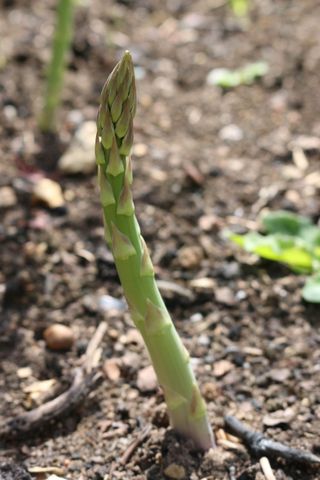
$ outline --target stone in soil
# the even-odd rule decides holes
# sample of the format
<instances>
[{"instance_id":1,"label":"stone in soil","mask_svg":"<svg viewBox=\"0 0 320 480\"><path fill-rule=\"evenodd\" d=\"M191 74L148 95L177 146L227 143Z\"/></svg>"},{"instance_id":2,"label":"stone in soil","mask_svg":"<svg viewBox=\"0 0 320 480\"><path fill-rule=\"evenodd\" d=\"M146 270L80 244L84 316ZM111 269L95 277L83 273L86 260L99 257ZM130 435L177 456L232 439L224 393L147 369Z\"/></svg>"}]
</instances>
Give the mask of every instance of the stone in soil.
<instances>
[{"instance_id":1,"label":"stone in soil","mask_svg":"<svg viewBox=\"0 0 320 480\"><path fill-rule=\"evenodd\" d=\"M151 365L141 369L138 373L137 382L137 386L139 390L143 393L151 392L156 390L157 386L157 379L156 375L152 366Z\"/></svg>"},{"instance_id":2,"label":"stone in soil","mask_svg":"<svg viewBox=\"0 0 320 480\"><path fill-rule=\"evenodd\" d=\"M95 137L97 128L95 121L87 121L78 127L69 147L59 160L58 166L61 171L66 174L84 174L92 172L96 167L94 149Z\"/></svg>"},{"instance_id":3,"label":"stone in soil","mask_svg":"<svg viewBox=\"0 0 320 480\"><path fill-rule=\"evenodd\" d=\"M53 324L47 328L44 332L44 338L46 342L47 347L52 350L56 350L58 351L63 350L67 350L71 348L74 342L74 335L72 330L70 327L60 324Z\"/></svg>"}]
</instances>

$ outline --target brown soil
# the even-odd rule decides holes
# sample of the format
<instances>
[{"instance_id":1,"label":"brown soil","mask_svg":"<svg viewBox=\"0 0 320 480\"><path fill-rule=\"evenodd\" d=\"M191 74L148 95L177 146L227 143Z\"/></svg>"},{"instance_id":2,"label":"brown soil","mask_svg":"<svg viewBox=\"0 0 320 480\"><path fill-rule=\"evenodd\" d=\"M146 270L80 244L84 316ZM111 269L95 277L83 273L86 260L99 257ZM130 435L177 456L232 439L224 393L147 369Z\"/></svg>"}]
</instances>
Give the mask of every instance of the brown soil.
<instances>
[{"instance_id":1,"label":"brown soil","mask_svg":"<svg viewBox=\"0 0 320 480\"><path fill-rule=\"evenodd\" d=\"M84 1L77 9L75 37L69 62L57 137L40 136L36 122L40 107L44 67L48 59L56 1L5 0L0 8L0 59L7 58L0 72L0 186L12 187L18 199L12 206L1 210L0 290L2 306L0 325L0 414L4 419L32 407L24 388L36 380L68 378L99 322L106 317L110 325L102 346L104 359L117 358L121 366L119 380L105 379L78 411L21 441L1 444L0 460L31 466L59 466L68 479L165 479L164 469L173 462L185 468L185 479L262 479L258 461L240 449L229 451L222 447L203 455L196 452L188 442L178 441L168 429L162 392L141 393L137 386L137 374L149 361L126 313L115 315L97 309L98 298L105 293L120 298L122 294L110 254L104 243L95 174L70 178L59 173L55 166L61 152L66 149L75 128L75 118L94 120L101 86L123 49L130 48L142 79L138 79L139 105L135 127L134 190L139 220L156 265L158 278L186 288L184 294L166 291L165 297L178 329L190 353L215 432L223 427L223 415L230 413L277 440L318 453L320 449L320 353L319 308L301 301L300 288L304 279L275 264L259 261L233 247L221 234L226 227L243 231L254 222L263 207L290 209L319 220L319 173L319 150L307 150L308 166L303 172L293 164L290 143L299 135L320 136L319 108L320 35L319 24L320 6L317 0L255 0L248 21L237 20L223 0L173 0ZM262 59L269 63L270 71L260 82L223 93L220 89L206 85L206 74L215 67L236 67ZM61 184L66 200L65 208L53 212L30 202L29 180L45 174ZM59 321L73 328L78 338L70 352L55 353L46 349L42 334L45 327ZM277 479L320 479L319 472L272 462ZM149 423L152 431L126 464L121 464L121 456ZM273 412L288 409L293 414L277 425L268 428L262 420ZM195 278L211 278L207 288L193 287ZM25 366L31 369L25 379L16 373Z\"/></svg>"}]
</instances>

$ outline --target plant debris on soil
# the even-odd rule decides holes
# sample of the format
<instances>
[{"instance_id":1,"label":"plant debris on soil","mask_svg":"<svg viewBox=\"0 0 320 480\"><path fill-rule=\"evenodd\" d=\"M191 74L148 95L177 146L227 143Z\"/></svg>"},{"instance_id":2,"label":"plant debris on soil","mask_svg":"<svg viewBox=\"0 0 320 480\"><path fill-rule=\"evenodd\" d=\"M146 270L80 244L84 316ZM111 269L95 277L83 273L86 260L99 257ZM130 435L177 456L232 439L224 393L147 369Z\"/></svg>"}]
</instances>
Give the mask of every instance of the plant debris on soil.
<instances>
[{"instance_id":1,"label":"plant debris on soil","mask_svg":"<svg viewBox=\"0 0 320 480\"><path fill-rule=\"evenodd\" d=\"M320 58L319 1L253 0L248 18L236 18L226 2L218 0L149 1L141 0L80 2L77 7L75 34L69 58L56 134L40 135L37 124L41 107L45 67L49 59L56 1L7 0L0 5L0 221L0 316L0 423L29 411L65 392L99 323L105 319L109 326L101 344L104 378L76 409L17 440L0 439L0 478L28 478L35 467L51 468L69 480L108 479L264 480L258 458L252 457L242 443L225 431L223 416L232 415L269 439L320 455L320 357L319 306L303 302L299 293L305 277L294 275L288 268L253 257L225 240L222 233L226 228L240 234L257 227L256 219L263 209L288 210L310 217L315 224L319 221L320 201L320 107L319 84ZM142 229L153 258L164 297L193 362L219 446L204 454L195 451L191 442L179 440L169 429L163 394L154 382L145 348L128 315L112 258L105 244L94 165L84 158L85 168L65 171L58 165L80 126L95 120L101 87L123 50L131 49L136 67L138 100L133 156L135 204ZM206 82L209 71L219 68L235 69L262 60L270 66L266 75L252 84L225 91ZM320 479L320 470L269 459L276 479ZM60 323L71 329L69 347L57 351L46 345L44 333L49 326ZM34 479L45 478L45 474L32 473Z\"/></svg>"}]
</instances>

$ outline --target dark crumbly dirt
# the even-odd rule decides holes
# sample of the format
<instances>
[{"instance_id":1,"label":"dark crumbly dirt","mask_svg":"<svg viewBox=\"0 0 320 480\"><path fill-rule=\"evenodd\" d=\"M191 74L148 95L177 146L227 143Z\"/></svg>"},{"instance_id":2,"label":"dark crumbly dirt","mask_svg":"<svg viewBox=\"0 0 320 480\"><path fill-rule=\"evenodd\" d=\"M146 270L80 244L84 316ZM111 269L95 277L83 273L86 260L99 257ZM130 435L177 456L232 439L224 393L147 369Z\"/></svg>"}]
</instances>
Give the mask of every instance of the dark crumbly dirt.
<instances>
[{"instance_id":1,"label":"dark crumbly dirt","mask_svg":"<svg viewBox=\"0 0 320 480\"><path fill-rule=\"evenodd\" d=\"M306 150L307 165L294 165L290 146L300 134L319 138L320 4L314 0L276 0L254 1L249 21L237 20L223 1L183 1L133 0L115 2L93 0L78 7L74 42L69 62L57 137L41 137L36 128L40 108L44 65L48 58L55 2L12 0L1 3L0 86L0 187L10 186L18 197L12 206L1 210L0 290L2 306L0 325L0 413L4 419L33 406L24 388L37 380L67 378L99 322L105 316L110 324L103 344L104 358L118 358L121 363L121 377L113 382L107 378L78 411L54 425L49 425L19 443L2 443L0 458L31 466L59 466L68 479L164 479L166 467L173 462L184 467L185 479L262 479L258 463L242 450L229 451L221 447L202 456L187 442L180 442L168 431L162 392L141 393L137 387L137 372L148 363L147 355L126 313L112 316L97 309L97 299L104 294L122 297L113 262L104 243L95 174L71 178L57 172L56 163L60 153L66 149L75 128L75 119L94 120L100 89L110 69L125 48L131 49L138 69L139 106L135 128L134 191L141 227L154 258L159 279L171 281L187 289L186 294L165 292L166 301L192 358L215 432L223 426L223 414L231 413L273 438L319 454L320 406L320 362L319 307L303 303L299 292L304 280L282 267L254 259L226 242L221 234L225 227L243 231L254 224L262 208L287 208L319 220L320 200L319 148ZM262 59L269 63L270 71L261 81L225 93L205 83L206 75L213 67L236 67ZM27 189L28 180L44 174L62 184L67 207L55 213L32 203ZM41 331L49 324L60 321L73 327L78 339L71 352L57 354L46 350ZM319 472L272 462L278 479L320 479ZM124 466L121 457L146 424L152 424L150 435ZM286 409L286 419L271 428L264 425L265 416ZM24 367L31 368L25 377L17 372Z\"/></svg>"}]
</instances>

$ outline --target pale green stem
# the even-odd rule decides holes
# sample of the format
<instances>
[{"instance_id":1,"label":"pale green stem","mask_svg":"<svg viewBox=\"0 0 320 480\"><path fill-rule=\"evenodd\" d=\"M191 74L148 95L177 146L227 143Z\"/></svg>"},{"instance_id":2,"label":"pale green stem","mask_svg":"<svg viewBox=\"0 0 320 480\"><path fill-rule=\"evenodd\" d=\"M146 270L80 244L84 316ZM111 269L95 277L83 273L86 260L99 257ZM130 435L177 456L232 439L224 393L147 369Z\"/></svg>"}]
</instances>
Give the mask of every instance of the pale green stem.
<instances>
[{"instance_id":1,"label":"pale green stem","mask_svg":"<svg viewBox=\"0 0 320 480\"><path fill-rule=\"evenodd\" d=\"M65 70L67 55L69 51L73 32L73 21L75 0L60 0L57 7L56 24L51 55L51 60L48 68L46 88L43 108L39 123L40 127L43 131L55 131L55 114L60 102L61 92L63 85L63 79Z\"/></svg>"}]
</instances>

